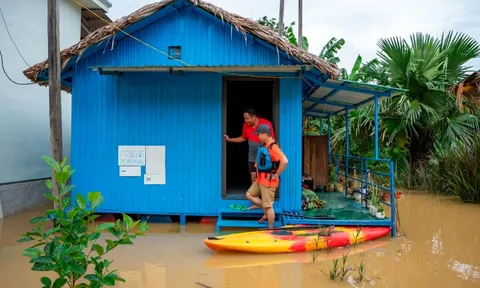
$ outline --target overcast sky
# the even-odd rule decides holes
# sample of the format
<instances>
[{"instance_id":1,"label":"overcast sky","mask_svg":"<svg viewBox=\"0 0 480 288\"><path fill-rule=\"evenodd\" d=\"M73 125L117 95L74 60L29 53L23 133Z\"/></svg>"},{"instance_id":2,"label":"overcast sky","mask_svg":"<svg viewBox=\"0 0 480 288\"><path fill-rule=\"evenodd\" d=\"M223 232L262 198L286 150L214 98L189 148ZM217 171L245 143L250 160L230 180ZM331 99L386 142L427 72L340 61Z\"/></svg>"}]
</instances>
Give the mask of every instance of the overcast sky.
<instances>
[{"instance_id":1,"label":"overcast sky","mask_svg":"<svg viewBox=\"0 0 480 288\"><path fill-rule=\"evenodd\" d=\"M385 37L397 36L408 37L411 33L424 32L439 35L444 31L453 30L466 33L480 41L480 17L478 13L480 6L480 0L328 0L303 0L303 7L304 34L309 40L309 52L318 54L323 46L331 37L344 38L346 42L344 47L339 54L341 61L338 65L350 70L358 54L362 55L364 62L376 56L377 48L376 44L379 39ZM278 18L279 0L207 0L211 3L231 12L256 20L265 15ZM149 3L158 2L151 0L109 0L113 5L108 14L114 20L130 13ZM285 23L297 22L298 16L298 0L285 0ZM476 59L471 65L480 68L480 59Z\"/></svg>"}]
</instances>

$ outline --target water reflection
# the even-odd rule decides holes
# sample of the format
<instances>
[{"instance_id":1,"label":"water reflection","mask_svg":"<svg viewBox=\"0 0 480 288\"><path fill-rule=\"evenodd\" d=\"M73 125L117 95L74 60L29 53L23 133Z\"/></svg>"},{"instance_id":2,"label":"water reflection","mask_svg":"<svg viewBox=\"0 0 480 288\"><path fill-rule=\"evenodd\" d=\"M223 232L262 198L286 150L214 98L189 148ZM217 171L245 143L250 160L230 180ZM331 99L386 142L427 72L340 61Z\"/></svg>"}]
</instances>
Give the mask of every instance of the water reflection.
<instances>
[{"instance_id":1,"label":"water reflection","mask_svg":"<svg viewBox=\"0 0 480 288\"><path fill-rule=\"evenodd\" d=\"M480 250L478 245L480 233L473 225L464 225L464 219L480 219L480 206L463 204L454 200L425 195L409 195L405 192L399 201L402 225L407 235L396 239L386 238L352 247L332 250L329 254L323 251L318 254L316 263L312 263L312 253L304 253L269 255L230 253L214 253L204 246L202 238L215 233L215 225L190 223L185 228L175 224L150 224L149 236L136 239L136 245L116 248L108 256L113 262L112 266L127 282L116 286L124 288L134 288L221 287L244 288L271 287L389 287L478 287L480 280ZM14 288L39 287L42 273L32 271L28 259L20 254L27 245L15 243L19 234L32 229L29 220L42 213L41 209L0 220L0 287ZM332 266L332 259L341 257L349 252L348 265L355 269L363 260L367 270L364 283L357 283L354 272L345 282L331 281L327 275Z\"/></svg>"},{"instance_id":2,"label":"water reflection","mask_svg":"<svg viewBox=\"0 0 480 288\"><path fill-rule=\"evenodd\" d=\"M457 261L452 260L448 265L449 268L456 272L457 272L457 276L465 280L472 279L476 283L478 283L480 279L480 267L475 267L472 265L461 263Z\"/></svg>"},{"instance_id":3,"label":"water reflection","mask_svg":"<svg viewBox=\"0 0 480 288\"><path fill-rule=\"evenodd\" d=\"M443 249L443 246L440 235L441 235L441 229L433 234L431 242L432 242L432 245L431 250L432 254L438 254L442 253Z\"/></svg>"}]
</instances>

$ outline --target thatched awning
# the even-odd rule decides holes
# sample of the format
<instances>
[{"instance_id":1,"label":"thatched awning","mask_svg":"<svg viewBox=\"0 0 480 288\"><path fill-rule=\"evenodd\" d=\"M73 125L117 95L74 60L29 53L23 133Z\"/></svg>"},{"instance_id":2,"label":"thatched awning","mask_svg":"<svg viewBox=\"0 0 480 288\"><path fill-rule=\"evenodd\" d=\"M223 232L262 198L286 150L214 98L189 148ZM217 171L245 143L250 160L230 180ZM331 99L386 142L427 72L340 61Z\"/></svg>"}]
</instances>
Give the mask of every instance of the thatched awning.
<instances>
[{"instance_id":1,"label":"thatched awning","mask_svg":"<svg viewBox=\"0 0 480 288\"><path fill-rule=\"evenodd\" d=\"M279 36L277 32L254 21L226 11L212 4L199 0L185 0L200 8L233 25L240 33L244 34L249 33L276 47L280 50L306 64L313 65L323 73L328 75L332 78L338 78L339 74L339 69L333 64L313 54L307 52L289 43L289 41ZM111 24L100 28L87 36L75 45L65 49L60 52L61 65L62 69L67 65L69 60L73 57L82 54L90 47L105 40L113 35L120 29L124 29L130 25L150 16L176 0L164 0L159 2L150 4L143 7L129 15L115 21ZM27 69L23 72L26 77L34 82L39 82L38 75L48 68L48 59L43 62L37 64ZM39 83L39 85L48 85L48 83Z\"/></svg>"},{"instance_id":2,"label":"thatched awning","mask_svg":"<svg viewBox=\"0 0 480 288\"><path fill-rule=\"evenodd\" d=\"M463 98L464 97L473 105L480 109L480 69L467 77L462 81L458 84L452 87L451 90L452 94L456 95L457 101L457 106L460 110L462 108Z\"/></svg>"},{"instance_id":3,"label":"thatched awning","mask_svg":"<svg viewBox=\"0 0 480 288\"><path fill-rule=\"evenodd\" d=\"M112 21L105 12L104 10L100 9L90 9L96 14L103 19L100 19L95 15L86 9L82 9L81 14L81 39L83 39L96 30L107 25L112 22Z\"/></svg>"}]
</instances>

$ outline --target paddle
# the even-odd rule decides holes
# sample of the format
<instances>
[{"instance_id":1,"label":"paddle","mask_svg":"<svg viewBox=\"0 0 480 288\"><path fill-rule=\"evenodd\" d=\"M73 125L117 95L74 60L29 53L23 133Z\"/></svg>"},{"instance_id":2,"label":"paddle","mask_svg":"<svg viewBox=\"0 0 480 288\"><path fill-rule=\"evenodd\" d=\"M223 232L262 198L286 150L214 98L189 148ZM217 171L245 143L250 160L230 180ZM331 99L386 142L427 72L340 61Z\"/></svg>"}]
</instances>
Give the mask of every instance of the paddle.
<instances>
[{"instance_id":1,"label":"paddle","mask_svg":"<svg viewBox=\"0 0 480 288\"><path fill-rule=\"evenodd\" d=\"M306 225L304 226L285 227L271 228L259 228L260 231L267 231L284 230L300 230L317 229L327 227L324 225Z\"/></svg>"},{"instance_id":2,"label":"paddle","mask_svg":"<svg viewBox=\"0 0 480 288\"><path fill-rule=\"evenodd\" d=\"M332 220L337 218L333 215L326 215L310 216L306 216L294 214L282 213L275 213L278 215L288 216L301 218L306 219L317 219L321 220L323 219L328 220Z\"/></svg>"}]
</instances>

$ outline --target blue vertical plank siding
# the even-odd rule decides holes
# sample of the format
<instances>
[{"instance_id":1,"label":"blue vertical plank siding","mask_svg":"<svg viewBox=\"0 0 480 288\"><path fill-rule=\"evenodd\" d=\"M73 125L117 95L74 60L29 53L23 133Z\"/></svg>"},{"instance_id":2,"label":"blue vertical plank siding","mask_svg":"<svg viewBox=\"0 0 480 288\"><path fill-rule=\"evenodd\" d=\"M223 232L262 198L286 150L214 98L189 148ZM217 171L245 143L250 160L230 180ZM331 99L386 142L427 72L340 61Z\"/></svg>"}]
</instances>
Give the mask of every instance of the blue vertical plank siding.
<instances>
[{"instance_id":1,"label":"blue vertical plank siding","mask_svg":"<svg viewBox=\"0 0 480 288\"><path fill-rule=\"evenodd\" d=\"M183 8L178 12L173 12L143 28L131 34L153 48L149 47L133 38L126 37L116 42L114 37L104 41L107 47L85 58L87 66L184 66L188 64L195 65L294 65L293 59L277 55L276 48L270 49L256 41L250 36L246 40L243 35L229 24L214 17L210 18ZM169 58L163 53L168 53L168 46L181 46L181 59L184 63Z\"/></svg>"},{"instance_id":2,"label":"blue vertical plank siding","mask_svg":"<svg viewBox=\"0 0 480 288\"><path fill-rule=\"evenodd\" d=\"M74 191L85 196L88 191L100 191L105 199L98 212L113 212L154 214L216 215L218 210L232 204L252 205L249 201L223 199L221 195L222 173L222 85L223 75L219 73L186 73L182 75L149 72L135 73L124 73L120 76L101 75L91 68L95 66L123 66L184 65L128 37L115 42L112 48L112 38L104 50L80 58L74 65L72 91L72 166L76 171L71 180L76 187ZM269 49L255 41L249 35L247 43L241 34L228 23L191 11L195 8L169 14L132 33L136 37L165 52L172 46L182 46L182 60L194 65L294 65L290 59L280 57L274 49ZM302 109L301 95L302 79L280 79L279 99L280 145L290 161L281 179L280 198L273 206L285 210L297 210L301 207L302 129L301 125ZM118 163L118 145L166 145L166 185L144 185L145 166L140 177L120 177Z\"/></svg>"},{"instance_id":3,"label":"blue vertical plank siding","mask_svg":"<svg viewBox=\"0 0 480 288\"><path fill-rule=\"evenodd\" d=\"M87 70L75 74L76 83L87 82L91 85L74 85L74 96L72 127L72 164L76 171L72 178L73 184L77 186L76 191L84 195L89 191L101 191L106 200L99 211L112 212L168 214L215 215L218 209L234 203L249 205L248 201L224 200L221 196L222 169L221 164L221 123L222 76L215 73L194 73L181 76L162 73L133 73L122 76L100 76ZM301 101L298 91L302 80L288 79L280 82L280 144L290 161L282 177L280 198L274 207L290 210L299 209L301 200L301 122L297 120L301 114ZM118 145L166 145L166 185L144 185L142 177L120 177L118 163ZM142 166L142 176L146 170Z\"/></svg>"},{"instance_id":4,"label":"blue vertical plank siding","mask_svg":"<svg viewBox=\"0 0 480 288\"><path fill-rule=\"evenodd\" d=\"M281 178L281 186L280 191L282 208L287 211L299 210L301 206L301 189L302 155L302 110L301 91L302 79L281 79L280 84L280 105L279 109L280 131L280 144L283 151L289 161L286 170Z\"/></svg>"}]
</instances>

